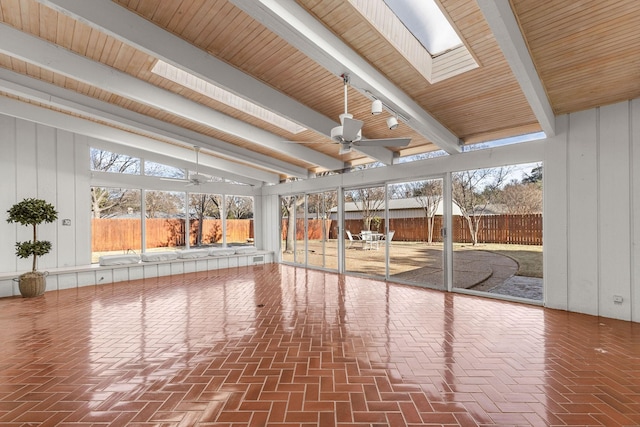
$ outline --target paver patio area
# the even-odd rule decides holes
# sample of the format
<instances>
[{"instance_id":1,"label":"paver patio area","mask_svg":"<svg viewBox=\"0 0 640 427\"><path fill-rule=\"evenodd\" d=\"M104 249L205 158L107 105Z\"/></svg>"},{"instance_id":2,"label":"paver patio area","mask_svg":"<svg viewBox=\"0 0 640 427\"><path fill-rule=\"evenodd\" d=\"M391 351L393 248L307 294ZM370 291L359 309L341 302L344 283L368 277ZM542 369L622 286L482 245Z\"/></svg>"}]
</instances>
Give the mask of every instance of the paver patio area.
<instances>
[{"instance_id":1,"label":"paver patio area","mask_svg":"<svg viewBox=\"0 0 640 427\"><path fill-rule=\"evenodd\" d=\"M516 275L518 268L518 263L509 257L485 250L468 247L455 249L453 260L453 287L462 288L536 300L542 300L542 279L532 278L522 278ZM420 242L411 242L393 241L390 245L390 263L389 267L390 279L444 289L443 276L443 244L428 244ZM366 250L357 242L346 249L345 265L347 272L385 277L385 245L381 244L379 250ZM337 269L337 240L307 242L307 265L332 269ZM305 259L304 242L298 242L295 261L303 264ZM283 261L294 262L294 253L283 253Z\"/></svg>"}]
</instances>

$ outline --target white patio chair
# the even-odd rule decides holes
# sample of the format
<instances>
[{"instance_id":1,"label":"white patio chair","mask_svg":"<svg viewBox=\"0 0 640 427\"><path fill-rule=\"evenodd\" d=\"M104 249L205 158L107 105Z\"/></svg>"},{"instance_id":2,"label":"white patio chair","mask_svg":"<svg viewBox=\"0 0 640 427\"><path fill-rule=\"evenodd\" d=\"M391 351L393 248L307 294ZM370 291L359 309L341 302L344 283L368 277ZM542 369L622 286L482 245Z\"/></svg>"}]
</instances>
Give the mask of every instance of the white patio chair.
<instances>
[{"instance_id":1,"label":"white patio chair","mask_svg":"<svg viewBox=\"0 0 640 427\"><path fill-rule=\"evenodd\" d=\"M348 244L347 248L351 248L355 241L356 242L357 241L363 243L364 245L364 243L359 235L352 235L352 233L348 230L346 230L346 232L349 242L349 246Z\"/></svg>"}]
</instances>

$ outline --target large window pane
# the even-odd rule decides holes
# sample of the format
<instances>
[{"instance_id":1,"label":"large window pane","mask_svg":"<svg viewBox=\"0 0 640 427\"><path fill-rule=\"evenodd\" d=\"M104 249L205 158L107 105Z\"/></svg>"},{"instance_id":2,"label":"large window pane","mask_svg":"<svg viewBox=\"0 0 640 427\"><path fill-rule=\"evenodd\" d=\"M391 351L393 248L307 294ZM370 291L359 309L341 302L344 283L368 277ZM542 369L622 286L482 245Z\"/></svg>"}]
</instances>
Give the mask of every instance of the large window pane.
<instances>
[{"instance_id":1,"label":"large window pane","mask_svg":"<svg viewBox=\"0 0 640 427\"><path fill-rule=\"evenodd\" d=\"M383 238L386 234L384 217L385 213L385 202L386 194L384 186L351 189L345 192L344 215L345 221L345 271L385 277L386 273L386 259Z\"/></svg>"},{"instance_id":2,"label":"large window pane","mask_svg":"<svg viewBox=\"0 0 640 427\"><path fill-rule=\"evenodd\" d=\"M296 241L296 216L297 206L300 204L304 204L304 195L292 195L288 196L280 196L281 212L281 230L282 234L281 257L282 261L291 263L295 262Z\"/></svg>"},{"instance_id":3,"label":"large window pane","mask_svg":"<svg viewBox=\"0 0 640 427\"><path fill-rule=\"evenodd\" d=\"M185 233L186 229L185 224L185 193L181 192L153 191L145 191L145 207L146 211L145 230L146 242L145 247L147 250L161 248L176 248L185 246Z\"/></svg>"},{"instance_id":4,"label":"large window pane","mask_svg":"<svg viewBox=\"0 0 640 427\"><path fill-rule=\"evenodd\" d=\"M96 263L101 255L135 252L140 254L141 248L141 190L131 189L96 187L91 187L92 237L92 263Z\"/></svg>"},{"instance_id":5,"label":"large window pane","mask_svg":"<svg viewBox=\"0 0 640 427\"><path fill-rule=\"evenodd\" d=\"M324 268L337 269L338 265L337 260L337 241L336 237L337 227L336 221L332 221L331 214L337 207L337 191L327 191L319 193L312 193L307 196L307 213L306 217L307 227L307 265Z\"/></svg>"},{"instance_id":6,"label":"large window pane","mask_svg":"<svg viewBox=\"0 0 640 427\"><path fill-rule=\"evenodd\" d=\"M386 236L386 242L389 247L389 278L400 282L445 289L443 246L441 234L443 209L442 203L443 197L441 179L432 179L389 185L389 230Z\"/></svg>"},{"instance_id":7,"label":"large window pane","mask_svg":"<svg viewBox=\"0 0 640 427\"><path fill-rule=\"evenodd\" d=\"M254 215L253 208L253 197L245 196L232 196L225 196L226 228L226 240L227 244L253 244L254 238L253 219Z\"/></svg>"},{"instance_id":8,"label":"large window pane","mask_svg":"<svg viewBox=\"0 0 640 427\"><path fill-rule=\"evenodd\" d=\"M213 194L201 193L190 193L189 196L190 240L190 246L194 247L218 244L221 244L223 240L223 228L221 216L222 196Z\"/></svg>"},{"instance_id":9,"label":"large window pane","mask_svg":"<svg viewBox=\"0 0 640 427\"><path fill-rule=\"evenodd\" d=\"M542 164L527 164L457 172L452 175L453 223L454 252L453 257L453 288L462 288L492 294L542 301Z\"/></svg>"}]
</instances>

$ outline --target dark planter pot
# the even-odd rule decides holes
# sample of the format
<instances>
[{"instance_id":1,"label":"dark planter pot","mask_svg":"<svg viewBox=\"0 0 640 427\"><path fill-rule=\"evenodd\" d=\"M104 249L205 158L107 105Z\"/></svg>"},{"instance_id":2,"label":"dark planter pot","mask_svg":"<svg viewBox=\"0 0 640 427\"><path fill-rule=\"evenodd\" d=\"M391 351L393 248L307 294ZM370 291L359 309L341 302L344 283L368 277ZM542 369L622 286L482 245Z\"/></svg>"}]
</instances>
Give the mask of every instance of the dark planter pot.
<instances>
[{"instance_id":1,"label":"dark planter pot","mask_svg":"<svg viewBox=\"0 0 640 427\"><path fill-rule=\"evenodd\" d=\"M22 296L26 298L30 298L39 296L43 295L46 289L46 273L38 272L28 272L19 276L19 289Z\"/></svg>"}]
</instances>

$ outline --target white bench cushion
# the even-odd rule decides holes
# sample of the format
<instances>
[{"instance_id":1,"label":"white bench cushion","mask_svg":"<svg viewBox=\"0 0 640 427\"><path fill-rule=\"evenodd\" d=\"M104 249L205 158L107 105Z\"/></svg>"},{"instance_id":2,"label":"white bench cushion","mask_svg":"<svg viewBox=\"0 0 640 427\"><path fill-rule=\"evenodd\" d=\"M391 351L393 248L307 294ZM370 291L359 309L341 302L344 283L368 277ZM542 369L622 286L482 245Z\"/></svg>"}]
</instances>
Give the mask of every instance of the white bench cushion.
<instances>
[{"instance_id":1,"label":"white bench cushion","mask_svg":"<svg viewBox=\"0 0 640 427\"><path fill-rule=\"evenodd\" d=\"M99 257L99 264L102 266L125 265L139 263L140 259L139 255L135 254L119 254L115 255L104 255Z\"/></svg>"},{"instance_id":2,"label":"white bench cushion","mask_svg":"<svg viewBox=\"0 0 640 427\"><path fill-rule=\"evenodd\" d=\"M227 247L214 247L209 249L209 255L212 256L227 256L234 255L236 252L235 248Z\"/></svg>"},{"instance_id":3,"label":"white bench cushion","mask_svg":"<svg viewBox=\"0 0 640 427\"><path fill-rule=\"evenodd\" d=\"M162 252L153 252L145 253L141 254L141 258L143 262L156 262L163 261L174 260L178 258L178 253L174 251L166 251Z\"/></svg>"},{"instance_id":4,"label":"white bench cushion","mask_svg":"<svg viewBox=\"0 0 640 427\"><path fill-rule=\"evenodd\" d=\"M189 259L200 258L209 256L209 249L184 249L186 250L181 250L177 251L179 260L180 259Z\"/></svg>"},{"instance_id":5,"label":"white bench cushion","mask_svg":"<svg viewBox=\"0 0 640 427\"><path fill-rule=\"evenodd\" d=\"M257 252L257 248L254 246L239 246L234 248L236 254L252 254Z\"/></svg>"}]
</instances>

